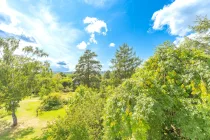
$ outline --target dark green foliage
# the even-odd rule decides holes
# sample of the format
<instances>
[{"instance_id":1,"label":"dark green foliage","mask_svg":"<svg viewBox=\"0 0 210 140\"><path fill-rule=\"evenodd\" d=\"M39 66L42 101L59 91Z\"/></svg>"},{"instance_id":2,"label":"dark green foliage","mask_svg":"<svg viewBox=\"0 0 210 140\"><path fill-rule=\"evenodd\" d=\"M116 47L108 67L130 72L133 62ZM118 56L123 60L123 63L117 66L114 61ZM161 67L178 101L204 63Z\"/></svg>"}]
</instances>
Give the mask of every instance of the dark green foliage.
<instances>
[{"instance_id":1,"label":"dark green foliage","mask_svg":"<svg viewBox=\"0 0 210 140\"><path fill-rule=\"evenodd\" d=\"M72 91L72 86L73 82L72 84L72 79L68 77L64 77L61 79L61 83L63 87L62 91L64 92L68 92Z\"/></svg>"},{"instance_id":2,"label":"dark green foliage","mask_svg":"<svg viewBox=\"0 0 210 140\"><path fill-rule=\"evenodd\" d=\"M81 56L77 65L76 66L76 70L74 74L75 74L74 83L76 85L84 85L88 87L97 88L99 88L100 84L100 80L101 76L100 74L101 68L102 67L99 61L96 60L97 54L96 56L95 52L91 52L90 50L86 50L83 55L84 56Z\"/></svg>"},{"instance_id":3,"label":"dark green foliage","mask_svg":"<svg viewBox=\"0 0 210 140\"><path fill-rule=\"evenodd\" d=\"M111 77L111 71L109 70L105 72L103 76L104 79L110 79Z\"/></svg>"},{"instance_id":4,"label":"dark green foliage","mask_svg":"<svg viewBox=\"0 0 210 140\"><path fill-rule=\"evenodd\" d=\"M132 47L130 47L126 44L124 44L116 51L115 58L111 60L112 65L111 67L113 72L113 76L112 79L114 80L114 84L117 85L121 83L125 79L130 78L135 71L136 68L140 65L142 61L136 56L135 52L134 52Z\"/></svg>"},{"instance_id":5,"label":"dark green foliage","mask_svg":"<svg viewBox=\"0 0 210 140\"><path fill-rule=\"evenodd\" d=\"M61 100L61 95L58 93L53 93L43 98L43 102L42 100L40 108L42 111L47 111L60 109L63 105L62 98Z\"/></svg>"}]
</instances>

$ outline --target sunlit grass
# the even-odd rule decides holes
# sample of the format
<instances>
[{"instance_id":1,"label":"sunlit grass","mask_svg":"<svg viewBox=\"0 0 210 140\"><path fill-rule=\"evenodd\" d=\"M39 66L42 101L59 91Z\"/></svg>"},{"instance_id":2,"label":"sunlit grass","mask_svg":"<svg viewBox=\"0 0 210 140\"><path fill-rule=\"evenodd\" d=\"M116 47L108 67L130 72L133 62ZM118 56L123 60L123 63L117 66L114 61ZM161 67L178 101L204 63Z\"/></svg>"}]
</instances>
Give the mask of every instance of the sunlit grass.
<instances>
[{"instance_id":1,"label":"sunlit grass","mask_svg":"<svg viewBox=\"0 0 210 140\"><path fill-rule=\"evenodd\" d=\"M41 113L41 115L39 117L40 121L41 120L47 121L45 120L50 121L57 119L56 118L60 116L61 117L63 117L66 113L64 108L62 108L58 110L54 110Z\"/></svg>"},{"instance_id":2,"label":"sunlit grass","mask_svg":"<svg viewBox=\"0 0 210 140\"><path fill-rule=\"evenodd\" d=\"M40 106L41 100L37 97L29 98L31 97L29 97L20 102L20 108L19 106L17 110L18 126L15 128L11 128L10 126L12 123L12 119L11 115L8 115L0 119L0 140L27 140L41 135L43 131L42 132L42 128L44 128L47 126L48 122L51 122L60 116L61 117L65 116L66 112L65 111L65 107L58 110L54 110L45 112L39 112L38 117L36 111L39 106ZM62 98L67 99L71 97L73 93L70 93L66 94L62 94Z\"/></svg>"}]
</instances>

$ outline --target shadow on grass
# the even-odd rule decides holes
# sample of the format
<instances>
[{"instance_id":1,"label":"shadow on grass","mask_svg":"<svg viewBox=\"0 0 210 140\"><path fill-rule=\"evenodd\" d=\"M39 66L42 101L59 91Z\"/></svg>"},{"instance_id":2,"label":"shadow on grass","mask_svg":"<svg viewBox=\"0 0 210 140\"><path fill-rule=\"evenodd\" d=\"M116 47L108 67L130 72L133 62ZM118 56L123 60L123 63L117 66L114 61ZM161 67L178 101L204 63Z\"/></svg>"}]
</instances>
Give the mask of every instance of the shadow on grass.
<instances>
[{"instance_id":1,"label":"shadow on grass","mask_svg":"<svg viewBox=\"0 0 210 140\"><path fill-rule=\"evenodd\" d=\"M21 129L17 127L12 128L10 123L8 123L4 121L0 121L0 140L14 140L22 138L30 134L34 133L34 128L30 127Z\"/></svg>"},{"instance_id":2,"label":"shadow on grass","mask_svg":"<svg viewBox=\"0 0 210 140\"><path fill-rule=\"evenodd\" d=\"M0 120L0 135L2 131L3 132L5 130L9 129L11 125L10 123L4 120Z\"/></svg>"}]
</instances>

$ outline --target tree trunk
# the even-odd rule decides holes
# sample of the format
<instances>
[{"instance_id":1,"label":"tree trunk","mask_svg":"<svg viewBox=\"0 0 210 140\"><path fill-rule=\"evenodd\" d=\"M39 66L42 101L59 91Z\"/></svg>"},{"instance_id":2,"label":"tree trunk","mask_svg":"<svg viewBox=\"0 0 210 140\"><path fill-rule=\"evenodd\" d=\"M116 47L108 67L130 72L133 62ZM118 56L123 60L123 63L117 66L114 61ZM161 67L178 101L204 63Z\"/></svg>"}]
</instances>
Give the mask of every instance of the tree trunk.
<instances>
[{"instance_id":1,"label":"tree trunk","mask_svg":"<svg viewBox=\"0 0 210 140\"><path fill-rule=\"evenodd\" d=\"M12 109L12 113L13 125L12 124L13 127L17 126L17 117L15 113L15 109Z\"/></svg>"}]
</instances>

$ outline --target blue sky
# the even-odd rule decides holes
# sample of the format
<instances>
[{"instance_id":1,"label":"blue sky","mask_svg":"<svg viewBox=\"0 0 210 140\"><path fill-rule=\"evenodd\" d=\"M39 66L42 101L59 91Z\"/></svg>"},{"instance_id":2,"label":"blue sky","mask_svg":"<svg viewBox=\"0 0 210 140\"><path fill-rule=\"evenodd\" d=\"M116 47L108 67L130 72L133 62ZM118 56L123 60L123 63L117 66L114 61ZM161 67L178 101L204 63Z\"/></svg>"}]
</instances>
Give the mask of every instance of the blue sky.
<instances>
[{"instance_id":1,"label":"blue sky","mask_svg":"<svg viewBox=\"0 0 210 140\"><path fill-rule=\"evenodd\" d=\"M188 25L193 25L197 15L210 17L210 0L154 0L59 0L0 0L0 36L3 37L13 36L20 39L20 44L22 47L28 45L39 47L49 54L48 60L51 64L52 69L55 71L73 71L75 66L77 63L79 58L83 53L85 49L90 49L94 51L98 54L98 60L100 60L103 66L103 70L107 70L110 65L110 61L114 56L116 50L121 44L126 43L133 47L139 57L145 60L152 56L155 50L155 47L168 40L176 44L185 36L191 36L191 31ZM21 53L19 50L17 53Z\"/></svg>"}]
</instances>

